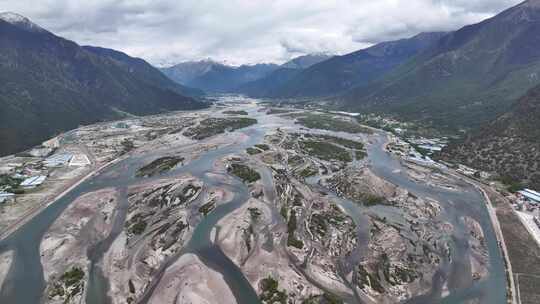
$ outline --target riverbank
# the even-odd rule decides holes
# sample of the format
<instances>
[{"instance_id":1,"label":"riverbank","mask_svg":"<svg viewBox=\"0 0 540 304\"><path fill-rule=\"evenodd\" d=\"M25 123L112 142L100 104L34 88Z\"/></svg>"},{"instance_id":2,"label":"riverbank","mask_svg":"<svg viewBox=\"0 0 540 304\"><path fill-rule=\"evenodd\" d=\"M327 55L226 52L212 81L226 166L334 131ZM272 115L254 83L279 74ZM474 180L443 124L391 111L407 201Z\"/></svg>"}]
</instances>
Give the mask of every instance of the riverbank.
<instances>
[{"instance_id":1,"label":"riverbank","mask_svg":"<svg viewBox=\"0 0 540 304\"><path fill-rule=\"evenodd\" d=\"M537 288L540 286L540 246L536 246L534 239L520 221L519 217L508 199L496 191L490 188L486 188L486 193L492 202L505 239L509 257L512 267L512 276L515 284L516 296L516 302L520 304L535 304L540 303L540 289Z\"/></svg>"},{"instance_id":2,"label":"riverbank","mask_svg":"<svg viewBox=\"0 0 540 304\"><path fill-rule=\"evenodd\" d=\"M242 108L258 123L242 129L217 134L202 140L188 138L173 124L146 134L152 141L133 141L135 148L128 158L99 174L88 176L85 183L67 194L11 237L5 248L15 253L9 275L10 285L3 286L2 301L33 303L43 295L43 267L46 279L51 280L51 267L60 267L68 250L56 245L65 237L83 244L75 254L85 266L65 258L66 263L79 265L87 276L83 279L87 303L152 303L168 301L211 303L227 301L231 303L325 303L329 301L399 303L431 304L440 302L442 298L450 303L504 304L504 282L492 277L504 278L504 269L480 194L470 186L453 178L412 166L405 166L385 151L383 133L366 131L350 118L338 116L328 118L338 122L339 130L328 130L326 125L302 126L295 117L267 114L270 110L247 102L198 116L197 123L223 115L222 111ZM103 233L94 233L76 223L79 209L88 207L78 199L105 188L115 188L118 197L115 210L99 214L99 206L80 219L89 218L86 227L97 224ZM152 173L137 177L137 171L165 157L183 160ZM45 256L31 244L42 243L45 235L50 237L44 242ZM309 111L301 117L321 118L321 113ZM244 170L231 170L236 165ZM57 290L72 290L63 286ZM24 267L36 270L30 273ZM188 129L195 126L182 124Z\"/></svg>"},{"instance_id":3,"label":"riverbank","mask_svg":"<svg viewBox=\"0 0 540 304\"><path fill-rule=\"evenodd\" d=\"M467 177L455 171L448 169L449 174L471 185L477 189L483 196L486 202L486 206L493 228L494 228L498 243L500 249L503 257L504 257L507 277L508 288L507 288L509 303L514 304L519 304L517 297L516 286L515 287L514 276L512 266L508 252L507 246L505 241L503 232L493 204L490 198L485 189L484 190L485 185L481 185L476 181L474 181Z\"/></svg>"},{"instance_id":4,"label":"riverbank","mask_svg":"<svg viewBox=\"0 0 540 304\"><path fill-rule=\"evenodd\" d=\"M0 256L0 286L2 286L5 280L12 262L13 255L13 251L6 251L8 252L1 253Z\"/></svg>"},{"instance_id":5,"label":"riverbank","mask_svg":"<svg viewBox=\"0 0 540 304\"><path fill-rule=\"evenodd\" d=\"M487 185L480 184L471 178L445 166L422 165L415 162L415 166L419 166L432 169L439 172L444 172L450 176L471 186L475 189L482 195L489 218L490 224L493 229L497 242L497 248L504 261L505 272L506 276L507 303L515 304L519 303L516 295L517 293L513 275L512 264L510 260L507 247L502 229L497 216L496 210L489 196L484 188ZM451 187L447 187L446 182L441 185L449 191L456 191ZM389 139L395 138L395 135L386 133ZM386 145L384 149L388 149ZM407 160L401 160L404 162Z\"/></svg>"},{"instance_id":6,"label":"riverbank","mask_svg":"<svg viewBox=\"0 0 540 304\"><path fill-rule=\"evenodd\" d=\"M122 160L126 156L119 158L115 159L96 168L90 171L80 179L73 182L69 184L57 195L53 199L49 200L45 200L40 204L27 212L22 217L9 227L0 232L0 241L1 241L9 237L12 233L25 224L46 208L62 198L82 183L96 175L106 168Z\"/></svg>"}]
</instances>

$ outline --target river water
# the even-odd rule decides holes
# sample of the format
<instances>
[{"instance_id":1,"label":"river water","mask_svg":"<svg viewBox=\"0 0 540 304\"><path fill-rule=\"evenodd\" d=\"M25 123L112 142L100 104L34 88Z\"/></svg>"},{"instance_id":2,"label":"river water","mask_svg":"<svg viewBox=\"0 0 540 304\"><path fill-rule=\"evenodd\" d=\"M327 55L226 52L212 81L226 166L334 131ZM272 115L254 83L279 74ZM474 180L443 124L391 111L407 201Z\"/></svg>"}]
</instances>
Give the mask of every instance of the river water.
<instances>
[{"instance_id":1,"label":"river water","mask_svg":"<svg viewBox=\"0 0 540 304\"><path fill-rule=\"evenodd\" d=\"M433 292L427 295L413 299L409 303L419 304L438 303L457 304L472 298L480 298L480 303L491 304L506 303L506 286L504 265L482 196L470 186L462 185L462 191L456 192L432 188L412 181L403 174L395 172L405 170L400 163L382 149L385 139L384 135L379 135L373 144L369 146L368 155L373 171L378 175L397 185L407 189L416 195L434 198L443 204L446 219L457 227L454 234L453 261L441 275L448 276L450 295L442 299L440 297L441 284L434 283ZM14 258L7 277L0 291L0 303L41 303L45 285L40 259L39 246L44 235L52 224L73 201L82 194L107 187L116 187L124 198L128 187L141 181L134 177L137 169L161 155L150 154L144 156L130 157L104 170L100 173L84 182L53 204L48 207L0 243L0 253L9 250L13 250ZM166 174L155 178L171 177L188 173L202 180L206 185L226 187L234 193L233 201L220 205L197 225L190 240L181 253L194 253L209 267L221 273L239 303L259 303L256 293L240 270L211 240L212 231L219 220L246 202L249 196L247 187L238 179L226 184L207 173L216 171L213 165L216 160L232 153L238 153L255 144L262 142L267 130L280 126L284 122L276 118L257 111L257 107L247 106L250 116L258 119L259 124L238 131L247 136L247 140L239 144L208 151L195 160ZM107 303L107 281L103 277L99 268L99 262L123 227L127 200L120 199L111 235L88 250L90 269L86 302L90 304ZM484 230L490 256L490 276L480 283L472 283L468 260L463 260L467 255L467 239L459 218L465 215L478 220ZM353 218L361 216L362 211L357 204L345 201L346 209ZM263 173L265 184L265 193L272 193L270 173L266 169ZM145 295L143 303L150 298L153 291L152 286ZM178 256L167 262L165 266L170 265Z\"/></svg>"},{"instance_id":2,"label":"river water","mask_svg":"<svg viewBox=\"0 0 540 304\"><path fill-rule=\"evenodd\" d=\"M406 189L417 196L433 198L443 206L443 217L454 226L452 254L452 263L447 268L448 283L450 290L450 295L440 300L438 293L442 287L438 280L434 280L434 290L432 294L416 298L408 302L416 304L442 303L449 304L458 304L470 299L478 299L480 303L491 304L501 304L506 303L506 274L503 260L482 194L472 186L466 183L461 183L458 191L442 189L413 181L405 175L406 170L399 161L384 151L383 146L386 141L386 137L382 133L368 149L369 160L374 173L390 182ZM461 219L465 215L478 221L484 232L485 240L489 254L489 278L476 283L472 281L471 271L468 256L469 251L468 244L468 234L464 229L464 225Z\"/></svg>"}]
</instances>

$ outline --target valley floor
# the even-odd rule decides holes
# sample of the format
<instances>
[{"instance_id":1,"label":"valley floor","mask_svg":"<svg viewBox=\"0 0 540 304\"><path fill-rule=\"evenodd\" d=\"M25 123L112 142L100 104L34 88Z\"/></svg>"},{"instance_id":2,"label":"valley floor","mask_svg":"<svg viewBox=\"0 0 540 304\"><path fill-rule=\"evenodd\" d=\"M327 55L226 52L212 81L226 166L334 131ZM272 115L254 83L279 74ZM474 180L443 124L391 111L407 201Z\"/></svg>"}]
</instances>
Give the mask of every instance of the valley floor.
<instances>
[{"instance_id":1,"label":"valley floor","mask_svg":"<svg viewBox=\"0 0 540 304\"><path fill-rule=\"evenodd\" d=\"M80 303L214 303L362 303L506 303L504 264L483 198L474 188L440 169L402 161L382 149L388 141L384 133L358 124L351 116L335 113L264 107L249 99L229 95L210 110L174 113L82 127L61 136L60 150L75 147L90 158L91 165L78 169L62 167L49 170L39 167L46 157L34 157L32 169L46 171L50 180L32 191L39 193L64 185L57 180L80 181L70 191L32 216L14 211L17 204L33 206L37 201L25 204L25 194L1 208L14 215L6 227L12 227L0 243L0 299L13 302ZM36 273L20 272L21 265L36 266ZM63 179L51 178L63 171L72 173ZM518 274L516 284L530 285ZM19 165L25 170L30 166L19 160ZM514 247L510 243L509 249L511 260ZM506 238L505 221L500 220Z\"/></svg>"}]
</instances>

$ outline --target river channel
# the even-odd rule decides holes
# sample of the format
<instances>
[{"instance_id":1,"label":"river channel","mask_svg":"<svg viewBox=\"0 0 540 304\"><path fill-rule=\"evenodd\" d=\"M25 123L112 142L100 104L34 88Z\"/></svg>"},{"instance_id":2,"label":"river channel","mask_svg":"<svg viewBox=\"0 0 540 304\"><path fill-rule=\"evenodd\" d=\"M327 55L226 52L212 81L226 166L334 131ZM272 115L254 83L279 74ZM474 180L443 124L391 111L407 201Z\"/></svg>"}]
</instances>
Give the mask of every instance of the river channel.
<instances>
[{"instance_id":1,"label":"river channel","mask_svg":"<svg viewBox=\"0 0 540 304\"><path fill-rule=\"evenodd\" d=\"M431 293L411 300L407 303L420 304L436 303L457 304L475 298L486 304L506 304L506 283L504 266L483 197L473 187L463 183L458 191L450 191L411 181L404 173L407 169L395 158L382 149L387 137L381 133L374 136L368 150L369 163L375 174L419 196L432 198L440 202L444 210L444 218L456 227L453 240L452 262L437 273L440 278L447 278L449 294L442 298L443 280L435 279ZM6 238L0 242L0 253L13 250L13 259L9 272L0 292L0 303L42 303L45 286L39 248L42 238L54 222L75 199L83 194L108 187L116 187L125 198L127 187L142 182L134 176L137 169L161 155L151 154L129 157L109 167L81 184L41 212ZM195 253L204 264L221 273L237 300L241 304L259 303L257 295L241 271L210 239L218 221L247 201L249 197L248 188L238 179L226 183L213 177L216 170L214 166L215 161L230 154L243 152L246 148L263 141L266 132L284 124L282 120L258 111L258 106L247 106L250 117L258 119L259 124L237 131L245 134L247 139L238 144L207 151L196 159L158 178L179 176L188 173L200 179L208 186L224 187L234 193L234 198L229 202L219 206L196 226L191 239L181 253L168 261L161 272L182 253ZM89 249L90 271L87 289L86 303L93 304L107 303L107 280L102 276L99 265L101 259L123 227L127 200L121 198L111 234L108 238ZM467 256L468 252L467 239L461 220L462 216L470 216L479 222L484 231L490 257L489 277L479 283L473 282ZM357 222L364 211L360 205L343 199L340 204ZM270 193L269 171L264 171L265 193ZM150 287L142 302L146 302L154 289Z\"/></svg>"}]
</instances>

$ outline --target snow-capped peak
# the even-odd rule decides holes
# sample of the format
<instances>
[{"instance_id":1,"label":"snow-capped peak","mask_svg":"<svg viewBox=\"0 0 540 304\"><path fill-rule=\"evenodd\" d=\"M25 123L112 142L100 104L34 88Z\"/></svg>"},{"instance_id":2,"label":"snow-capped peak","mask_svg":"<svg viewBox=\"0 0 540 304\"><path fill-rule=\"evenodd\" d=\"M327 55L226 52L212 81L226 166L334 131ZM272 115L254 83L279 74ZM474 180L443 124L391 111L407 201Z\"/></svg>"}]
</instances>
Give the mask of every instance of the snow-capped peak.
<instances>
[{"instance_id":1,"label":"snow-capped peak","mask_svg":"<svg viewBox=\"0 0 540 304\"><path fill-rule=\"evenodd\" d=\"M44 29L32 22L27 18L21 15L11 12L3 12L5 13L0 13L0 20L2 20L16 26L32 31L44 31Z\"/></svg>"}]
</instances>

